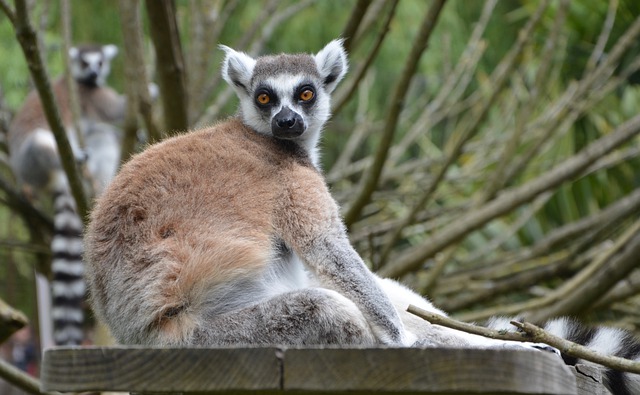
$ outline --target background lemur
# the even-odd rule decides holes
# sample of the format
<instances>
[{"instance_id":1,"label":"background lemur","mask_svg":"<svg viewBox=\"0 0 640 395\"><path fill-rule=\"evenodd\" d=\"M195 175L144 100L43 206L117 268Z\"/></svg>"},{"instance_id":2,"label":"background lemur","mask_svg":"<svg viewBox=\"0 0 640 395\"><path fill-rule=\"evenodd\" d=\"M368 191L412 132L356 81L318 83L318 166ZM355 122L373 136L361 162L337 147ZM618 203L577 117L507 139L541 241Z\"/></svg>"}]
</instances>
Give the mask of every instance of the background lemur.
<instances>
[{"instance_id":1,"label":"background lemur","mask_svg":"<svg viewBox=\"0 0 640 395\"><path fill-rule=\"evenodd\" d=\"M329 117L330 95L347 70L346 55L340 41L333 41L315 55L282 55L254 58L226 47L222 74L240 98L240 116L154 145L127 163L96 204L86 236L87 275L92 304L99 317L108 325L116 339L123 344L168 345L294 344L382 344L406 346L535 347L539 346L488 339L429 324L405 311L409 303L444 315L422 297L390 279L381 279L371 273L351 246L337 209L319 169L316 147L322 127ZM626 375L623 382L630 388L640 384L637 375ZM623 335L610 338L609 347L623 341ZM567 321L556 321L557 328L573 327ZM619 346L606 349L623 354Z\"/></svg>"},{"instance_id":2,"label":"background lemur","mask_svg":"<svg viewBox=\"0 0 640 395\"><path fill-rule=\"evenodd\" d=\"M76 212L75 203L70 193L66 176L61 166L55 141L47 123L38 94L33 90L9 126L8 137L11 165L18 182L31 195L37 195L41 200L53 197L54 219L54 233L51 244L53 281L52 281L54 340L57 344L80 344L83 338L81 327L83 321L82 304L85 293L82 257L82 222ZM96 178L97 190L104 185L106 178L114 176L119 160L119 145L117 131L111 124L119 122L124 118L125 99L104 84L110 69L110 61L118 53L115 45L75 47L70 49L71 72L76 84L81 113L80 125L86 145L83 150L79 146L76 132L73 127L68 88L63 78L56 81L52 86L65 128L76 157L84 160L86 155L87 167L91 176Z\"/></svg>"}]
</instances>

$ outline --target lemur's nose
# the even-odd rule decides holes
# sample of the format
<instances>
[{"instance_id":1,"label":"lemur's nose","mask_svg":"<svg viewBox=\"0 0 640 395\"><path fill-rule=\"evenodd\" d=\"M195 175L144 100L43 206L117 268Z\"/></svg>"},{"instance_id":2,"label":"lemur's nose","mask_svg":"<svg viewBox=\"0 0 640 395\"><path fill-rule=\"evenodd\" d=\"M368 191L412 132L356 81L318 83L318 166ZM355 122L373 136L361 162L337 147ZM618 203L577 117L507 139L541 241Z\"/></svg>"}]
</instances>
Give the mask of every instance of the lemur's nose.
<instances>
[{"instance_id":1,"label":"lemur's nose","mask_svg":"<svg viewBox=\"0 0 640 395\"><path fill-rule=\"evenodd\" d=\"M296 123L297 119L296 119L299 115L287 107L283 107L280 112L279 112L274 116L274 120L278 128L288 129L293 127Z\"/></svg>"},{"instance_id":2,"label":"lemur's nose","mask_svg":"<svg viewBox=\"0 0 640 395\"><path fill-rule=\"evenodd\" d=\"M283 119L277 119L276 122L279 128L290 128L294 126L296 122L296 119L294 118L285 118Z\"/></svg>"},{"instance_id":3,"label":"lemur's nose","mask_svg":"<svg viewBox=\"0 0 640 395\"><path fill-rule=\"evenodd\" d=\"M272 119L272 132L275 138L290 139L300 136L304 132L305 128L304 121L301 115L287 107L283 107Z\"/></svg>"}]
</instances>

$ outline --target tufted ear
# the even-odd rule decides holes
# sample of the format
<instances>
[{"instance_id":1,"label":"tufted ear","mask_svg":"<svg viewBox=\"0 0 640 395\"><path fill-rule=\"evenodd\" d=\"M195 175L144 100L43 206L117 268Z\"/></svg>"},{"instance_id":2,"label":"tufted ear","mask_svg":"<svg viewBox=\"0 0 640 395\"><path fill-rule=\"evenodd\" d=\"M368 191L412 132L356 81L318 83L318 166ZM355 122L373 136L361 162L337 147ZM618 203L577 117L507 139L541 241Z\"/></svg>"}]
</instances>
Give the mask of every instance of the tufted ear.
<instances>
[{"instance_id":1,"label":"tufted ear","mask_svg":"<svg viewBox=\"0 0 640 395\"><path fill-rule=\"evenodd\" d=\"M117 45L110 44L102 46L102 51L106 59L110 60L118 54L118 49Z\"/></svg>"},{"instance_id":2,"label":"tufted ear","mask_svg":"<svg viewBox=\"0 0 640 395\"><path fill-rule=\"evenodd\" d=\"M236 51L229 47L220 44L220 47L226 54L222 67L222 76L226 82L240 94L249 94L249 85L256 62L257 61L245 53Z\"/></svg>"},{"instance_id":3,"label":"tufted ear","mask_svg":"<svg viewBox=\"0 0 640 395\"><path fill-rule=\"evenodd\" d=\"M337 85L347 72L348 68L347 55L344 49L342 39L338 39L330 42L320 51L315 56L315 61L321 76L324 81L325 88L329 93L333 91Z\"/></svg>"},{"instance_id":4,"label":"tufted ear","mask_svg":"<svg viewBox=\"0 0 640 395\"><path fill-rule=\"evenodd\" d=\"M68 56L69 54L70 59L75 59L78 57L79 53L79 51L77 47L70 47L68 51Z\"/></svg>"}]
</instances>

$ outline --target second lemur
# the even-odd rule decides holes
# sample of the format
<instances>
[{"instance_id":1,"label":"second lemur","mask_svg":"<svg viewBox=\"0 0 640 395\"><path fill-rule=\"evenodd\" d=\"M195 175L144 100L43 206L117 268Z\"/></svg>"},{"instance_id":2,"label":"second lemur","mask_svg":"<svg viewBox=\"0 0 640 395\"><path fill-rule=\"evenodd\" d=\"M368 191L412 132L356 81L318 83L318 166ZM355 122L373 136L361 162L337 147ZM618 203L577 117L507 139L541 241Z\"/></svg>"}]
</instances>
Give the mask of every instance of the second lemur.
<instances>
[{"instance_id":1,"label":"second lemur","mask_svg":"<svg viewBox=\"0 0 640 395\"><path fill-rule=\"evenodd\" d=\"M11 166L19 184L30 196L44 201L53 198L54 220L54 232L51 245L52 259L52 312L55 343L59 345L79 345L83 339L82 324L84 319L82 309L85 292L82 257L82 222L77 214L74 200L71 196L66 175L61 165L56 143L47 121L37 92L33 91L27 97L22 107L13 119L8 131L8 138ZM110 70L110 62L117 52L117 47L113 45L99 46L79 46L70 49L71 71L81 108L80 123L86 146L81 150L73 125L68 86L63 77L53 83L52 88L68 138L77 159L86 160L94 191L99 191L115 173L119 162L119 132L112 126L123 120L126 99L104 84Z\"/></svg>"}]
</instances>

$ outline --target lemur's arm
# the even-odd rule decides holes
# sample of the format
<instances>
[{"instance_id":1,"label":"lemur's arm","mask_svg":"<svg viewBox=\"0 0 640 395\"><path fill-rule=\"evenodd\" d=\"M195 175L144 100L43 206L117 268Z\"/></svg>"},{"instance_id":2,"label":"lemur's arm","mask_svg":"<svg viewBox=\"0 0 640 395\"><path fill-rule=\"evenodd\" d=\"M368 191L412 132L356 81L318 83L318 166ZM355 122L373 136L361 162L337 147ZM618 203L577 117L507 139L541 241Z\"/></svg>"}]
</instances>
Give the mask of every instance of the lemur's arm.
<instances>
[{"instance_id":1,"label":"lemur's arm","mask_svg":"<svg viewBox=\"0 0 640 395\"><path fill-rule=\"evenodd\" d=\"M338 206L331 196L320 174L314 169L301 166L289 174L293 178L285 183L289 186L279 200L279 211L276 215L276 226L282 238L294 251L321 282L323 286L336 291L353 301L367 319L376 337L384 344L405 344L407 341L403 325L393 305L363 261L350 244L345 228L339 216Z\"/></svg>"}]
</instances>

